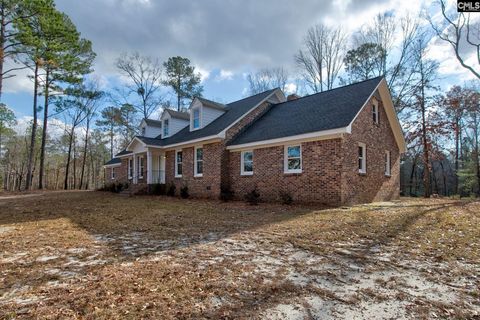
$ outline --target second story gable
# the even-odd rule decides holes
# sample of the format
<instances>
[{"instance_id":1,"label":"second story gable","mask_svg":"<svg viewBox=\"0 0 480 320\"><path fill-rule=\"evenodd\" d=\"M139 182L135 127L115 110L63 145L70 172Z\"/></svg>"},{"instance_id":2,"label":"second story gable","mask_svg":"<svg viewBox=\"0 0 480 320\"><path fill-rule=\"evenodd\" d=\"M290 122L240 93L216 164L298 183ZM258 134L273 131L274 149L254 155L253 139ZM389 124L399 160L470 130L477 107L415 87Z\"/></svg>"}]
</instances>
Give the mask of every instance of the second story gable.
<instances>
[{"instance_id":1,"label":"second story gable","mask_svg":"<svg viewBox=\"0 0 480 320\"><path fill-rule=\"evenodd\" d=\"M198 130L203 128L225 113L227 110L225 105L199 97L195 97L189 108L190 122L190 131Z\"/></svg>"},{"instance_id":2,"label":"second story gable","mask_svg":"<svg viewBox=\"0 0 480 320\"><path fill-rule=\"evenodd\" d=\"M187 126L188 126L190 117L188 113L184 112L180 112L173 110L169 109L165 109L161 117L162 128L161 133L161 138L164 139L170 137L174 135Z\"/></svg>"},{"instance_id":3,"label":"second story gable","mask_svg":"<svg viewBox=\"0 0 480 320\"><path fill-rule=\"evenodd\" d=\"M160 135L162 131L162 122L158 120L156 120L144 118L141 122L140 125L140 135L146 137L150 138L154 138Z\"/></svg>"}]
</instances>

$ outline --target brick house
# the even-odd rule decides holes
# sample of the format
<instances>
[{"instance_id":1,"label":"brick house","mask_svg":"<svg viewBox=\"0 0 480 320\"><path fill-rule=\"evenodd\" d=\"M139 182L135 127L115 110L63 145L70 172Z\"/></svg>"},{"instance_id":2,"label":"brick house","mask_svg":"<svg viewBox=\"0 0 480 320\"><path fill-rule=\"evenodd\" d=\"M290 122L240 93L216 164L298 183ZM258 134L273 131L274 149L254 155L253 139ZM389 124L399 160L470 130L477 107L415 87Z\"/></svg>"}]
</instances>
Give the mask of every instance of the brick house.
<instances>
[{"instance_id":1,"label":"brick house","mask_svg":"<svg viewBox=\"0 0 480 320\"><path fill-rule=\"evenodd\" d=\"M164 111L159 122L146 119L141 123L142 136L136 136L127 147L105 165L106 180L114 182L129 182L130 189L135 191L153 184L175 184L177 192L183 186L187 186L191 197L219 198L222 188L231 190L236 198L241 199L255 187L264 201L277 201L281 192L289 194L296 202L316 202L335 205L391 200L399 197L400 175L400 156L405 150L405 142L386 82L380 77L358 83L303 97L291 96L287 98L280 89L274 89L227 104L222 104L202 98L194 98L187 112Z\"/></svg>"}]
</instances>

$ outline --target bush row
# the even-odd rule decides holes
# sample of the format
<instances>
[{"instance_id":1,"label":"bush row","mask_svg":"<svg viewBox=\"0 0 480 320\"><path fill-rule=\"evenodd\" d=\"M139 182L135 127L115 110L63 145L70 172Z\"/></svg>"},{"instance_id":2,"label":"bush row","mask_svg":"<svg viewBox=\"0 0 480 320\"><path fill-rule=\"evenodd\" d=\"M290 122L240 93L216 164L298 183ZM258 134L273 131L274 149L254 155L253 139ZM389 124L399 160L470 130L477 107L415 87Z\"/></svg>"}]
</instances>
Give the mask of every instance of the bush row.
<instances>
[{"instance_id":1,"label":"bush row","mask_svg":"<svg viewBox=\"0 0 480 320\"><path fill-rule=\"evenodd\" d=\"M150 185L148 190L148 194L155 195L163 195L172 196L172 197L176 195L176 187L174 183L169 183L168 185L164 184L154 184ZM102 188L98 190L103 191L107 191L117 193L121 192L123 190L128 189L129 185L128 183L123 183L120 182L116 183L111 183L107 184ZM244 198L246 202L252 205L257 205L260 201L260 194L256 186L254 189L244 195ZM234 192L228 187L222 187L220 197L221 200L227 202L233 200L234 196ZM279 191L279 198L283 205L284 204L289 205L293 203L293 199L290 193L283 191ZM188 185L181 187L179 193L180 197L185 199L190 197Z\"/></svg>"}]
</instances>

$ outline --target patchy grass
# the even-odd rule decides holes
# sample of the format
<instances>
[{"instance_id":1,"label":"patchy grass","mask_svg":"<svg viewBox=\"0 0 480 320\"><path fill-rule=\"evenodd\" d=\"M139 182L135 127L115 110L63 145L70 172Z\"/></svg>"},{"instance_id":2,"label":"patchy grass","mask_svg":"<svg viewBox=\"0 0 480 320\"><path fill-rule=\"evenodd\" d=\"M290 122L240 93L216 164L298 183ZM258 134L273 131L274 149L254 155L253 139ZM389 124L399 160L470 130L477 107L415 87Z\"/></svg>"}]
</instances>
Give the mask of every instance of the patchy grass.
<instances>
[{"instance_id":1,"label":"patchy grass","mask_svg":"<svg viewBox=\"0 0 480 320\"><path fill-rule=\"evenodd\" d=\"M399 201L335 209L265 204L250 206L240 203L222 203L213 201L183 200L164 197L141 197L127 198L112 194L96 192L50 192L33 196L0 198L0 318L84 318L88 319L151 318L264 318L269 319L298 318L430 318L434 317L471 318L480 314L478 295L480 291L480 203L475 201L406 199Z\"/></svg>"}]
</instances>

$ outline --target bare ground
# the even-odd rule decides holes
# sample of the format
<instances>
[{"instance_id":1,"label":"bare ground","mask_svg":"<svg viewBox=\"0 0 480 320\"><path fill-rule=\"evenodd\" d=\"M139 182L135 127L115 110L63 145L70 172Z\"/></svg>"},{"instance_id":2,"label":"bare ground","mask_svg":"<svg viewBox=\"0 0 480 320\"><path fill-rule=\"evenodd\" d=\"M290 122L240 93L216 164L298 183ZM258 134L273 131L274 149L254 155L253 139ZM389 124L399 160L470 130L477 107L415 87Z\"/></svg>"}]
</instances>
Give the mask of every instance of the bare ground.
<instances>
[{"instance_id":1,"label":"bare ground","mask_svg":"<svg viewBox=\"0 0 480 320\"><path fill-rule=\"evenodd\" d=\"M171 319L175 318L358 319L479 318L480 312L480 203L475 201L406 199L400 201L334 209L264 204L254 207L238 203L225 203L155 197L124 198L113 194L94 192L58 192L29 197L0 198L0 318L60 318L79 319L154 318Z\"/></svg>"}]
</instances>

